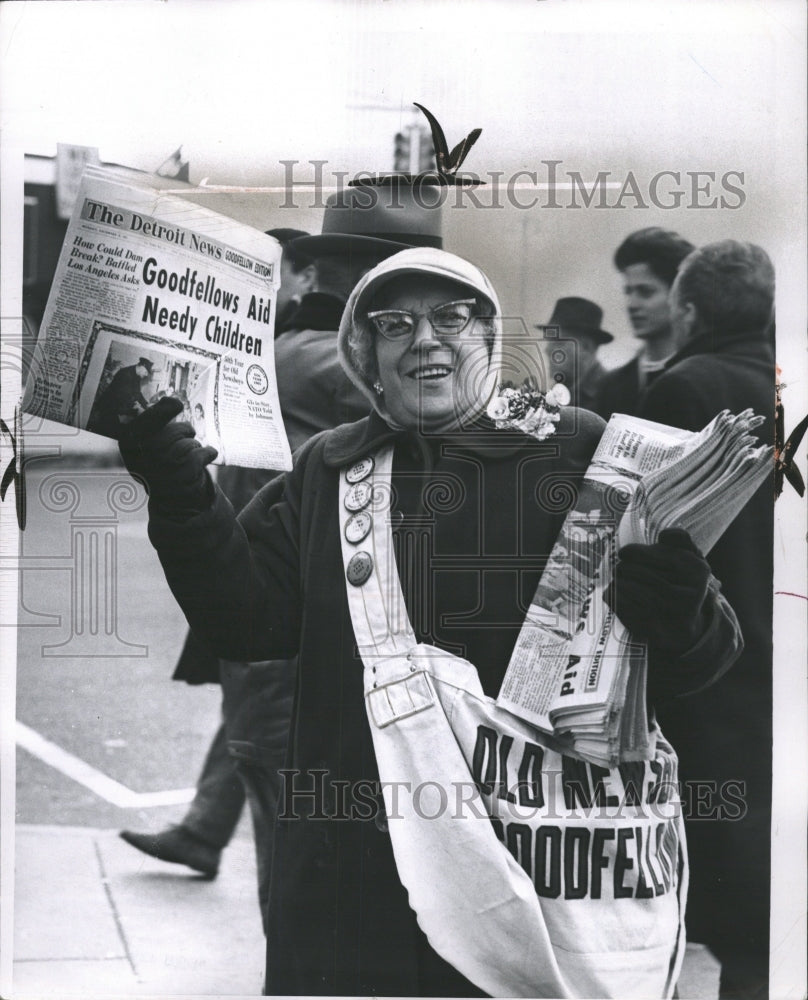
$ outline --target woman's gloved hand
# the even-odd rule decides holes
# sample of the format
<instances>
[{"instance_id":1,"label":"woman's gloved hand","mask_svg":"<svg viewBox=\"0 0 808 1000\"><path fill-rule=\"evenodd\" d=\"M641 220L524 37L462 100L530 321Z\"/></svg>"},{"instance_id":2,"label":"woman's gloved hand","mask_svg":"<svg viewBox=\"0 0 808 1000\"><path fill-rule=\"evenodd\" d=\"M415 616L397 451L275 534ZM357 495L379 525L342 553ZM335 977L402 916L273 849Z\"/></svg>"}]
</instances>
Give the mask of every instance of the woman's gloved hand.
<instances>
[{"instance_id":1,"label":"woman's gloved hand","mask_svg":"<svg viewBox=\"0 0 808 1000\"><path fill-rule=\"evenodd\" d=\"M213 497L213 484L206 470L207 465L219 454L215 448L201 445L190 423L173 421L183 408L181 401L175 397L163 397L124 427L119 437L120 452L128 471L145 483L151 503L164 511L172 513L205 511L210 505Z\"/></svg>"},{"instance_id":2,"label":"woman's gloved hand","mask_svg":"<svg viewBox=\"0 0 808 1000\"><path fill-rule=\"evenodd\" d=\"M710 586L711 568L686 531L676 528L661 531L656 545L630 544L619 550L614 585L606 590L605 599L622 623L637 639L647 642L650 647L673 657L683 654L697 643L708 627L715 598Z\"/></svg>"}]
</instances>

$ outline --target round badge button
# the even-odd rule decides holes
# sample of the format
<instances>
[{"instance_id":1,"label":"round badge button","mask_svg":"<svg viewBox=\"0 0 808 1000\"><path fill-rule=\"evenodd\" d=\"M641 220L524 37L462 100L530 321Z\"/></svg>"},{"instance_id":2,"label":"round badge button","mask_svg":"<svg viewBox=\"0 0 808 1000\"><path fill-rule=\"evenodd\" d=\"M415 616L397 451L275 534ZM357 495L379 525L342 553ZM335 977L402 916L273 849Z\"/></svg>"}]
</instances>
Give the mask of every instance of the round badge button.
<instances>
[{"instance_id":1,"label":"round badge button","mask_svg":"<svg viewBox=\"0 0 808 1000\"><path fill-rule=\"evenodd\" d=\"M372 496L372 486L368 481L364 480L351 486L345 495L344 504L346 509L351 512L357 512L367 507L371 500Z\"/></svg>"},{"instance_id":2,"label":"round badge button","mask_svg":"<svg viewBox=\"0 0 808 1000\"><path fill-rule=\"evenodd\" d=\"M374 461L372 457L367 457L357 462L346 471L345 475L346 481L350 484L354 484L367 478L374 468Z\"/></svg>"},{"instance_id":3,"label":"round badge button","mask_svg":"<svg viewBox=\"0 0 808 1000\"><path fill-rule=\"evenodd\" d=\"M352 544L357 544L365 539L369 533L372 527L372 515L368 512L364 510L351 515L344 527L344 533L348 542Z\"/></svg>"},{"instance_id":4,"label":"round badge button","mask_svg":"<svg viewBox=\"0 0 808 1000\"><path fill-rule=\"evenodd\" d=\"M353 556L348 563L346 570L346 575L349 583L355 586L362 586L369 578L373 569L373 560L369 553L363 551L359 551Z\"/></svg>"}]
</instances>

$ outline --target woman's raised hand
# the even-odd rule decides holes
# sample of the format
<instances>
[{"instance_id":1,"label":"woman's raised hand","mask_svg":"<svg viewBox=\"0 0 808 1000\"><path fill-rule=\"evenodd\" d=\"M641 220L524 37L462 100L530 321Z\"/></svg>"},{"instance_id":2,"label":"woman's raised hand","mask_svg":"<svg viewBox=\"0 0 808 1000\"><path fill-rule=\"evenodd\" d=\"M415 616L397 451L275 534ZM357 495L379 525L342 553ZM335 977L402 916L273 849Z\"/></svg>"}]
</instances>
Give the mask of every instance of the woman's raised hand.
<instances>
[{"instance_id":1,"label":"woman's raised hand","mask_svg":"<svg viewBox=\"0 0 808 1000\"><path fill-rule=\"evenodd\" d=\"M164 397L138 416L122 430L119 439L120 452L127 469L132 475L143 481L148 491L151 504L169 512L201 512L210 506L213 496L213 484L205 468L219 454L215 448L201 445L190 423L173 420L183 409L181 401L175 397Z\"/></svg>"}]
</instances>

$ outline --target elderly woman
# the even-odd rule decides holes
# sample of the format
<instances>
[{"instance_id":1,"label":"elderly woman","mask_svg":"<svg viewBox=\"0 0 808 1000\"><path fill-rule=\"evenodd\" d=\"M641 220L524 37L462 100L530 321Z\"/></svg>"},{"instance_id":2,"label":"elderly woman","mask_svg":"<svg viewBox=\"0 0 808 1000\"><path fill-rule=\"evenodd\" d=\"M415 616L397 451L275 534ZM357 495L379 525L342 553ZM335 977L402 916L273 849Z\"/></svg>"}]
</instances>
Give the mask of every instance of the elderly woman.
<instances>
[{"instance_id":1,"label":"elderly woman","mask_svg":"<svg viewBox=\"0 0 808 1000\"><path fill-rule=\"evenodd\" d=\"M120 447L127 466L149 486L150 536L190 626L225 658L252 660L298 656L299 667L283 807L276 836L268 920L268 994L440 996L670 995L677 967L684 873L676 823L640 821L637 802L590 822L574 792L584 783L595 798L620 789L629 800L628 771L597 768L562 752L554 740L492 706L527 609L566 512L564 503L545 504L539 484L580 482L604 427L600 417L565 407L550 442L494 427L485 410L499 378L501 334L497 296L482 271L442 250L414 249L393 256L363 277L347 304L340 330L340 356L349 376L374 404L370 417L316 436L297 452L293 471L267 485L237 518L204 469L215 453L194 440L192 427L168 422L176 411L166 400L135 421ZM738 638L706 563L684 537L653 546L635 546L618 579L618 614L637 636L651 638L651 688L673 697L704 686L737 654ZM517 768L517 748L529 765L531 823L494 821L496 766ZM425 772L442 797L447 781L478 788L483 797L456 818L430 804L397 803L389 789L422 782ZM654 761L640 765L639 801L676 784L675 757L660 736ZM478 744L464 747L435 692L457 691L455 716L470 713ZM648 621L648 595L675 625ZM384 810L378 791L387 782Z\"/></svg>"}]
</instances>

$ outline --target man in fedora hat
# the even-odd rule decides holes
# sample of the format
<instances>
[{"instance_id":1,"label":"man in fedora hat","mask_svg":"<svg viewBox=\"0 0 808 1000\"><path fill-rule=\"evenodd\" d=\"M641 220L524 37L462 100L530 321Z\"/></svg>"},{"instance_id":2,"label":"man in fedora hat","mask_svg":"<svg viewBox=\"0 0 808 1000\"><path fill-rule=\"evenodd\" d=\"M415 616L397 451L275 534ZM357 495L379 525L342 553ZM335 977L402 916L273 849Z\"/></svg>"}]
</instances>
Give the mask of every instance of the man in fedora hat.
<instances>
[{"instance_id":1,"label":"man in fedora hat","mask_svg":"<svg viewBox=\"0 0 808 1000\"><path fill-rule=\"evenodd\" d=\"M426 206L412 183L396 178L386 184L349 187L328 197L320 235L302 236L290 242L290 248L314 260L317 272L317 290L304 295L296 312L288 319L287 328L274 342L279 398L285 426L293 450L317 432L367 415L368 403L348 379L337 358L337 333L345 302L360 278L382 260L410 247L442 247L440 208Z\"/></svg>"},{"instance_id":2,"label":"man in fedora hat","mask_svg":"<svg viewBox=\"0 0 808 1000\"><path fill-rule=\"evenodd\" d=\"M299 238L310 235L307 231L292 228L283 227L267 230L266 234L272 236L281 244L282 252L280 274L281 282L277 291L276 304L275 338L286 328L289 319L299 305L303 296L316 287L316 268L312 259L300 250L292 249L291 242Z\"/></svg>"},{"instance_id":3,"label":"man in fedora hat","mask_svg":"<svg viewBox=\"0 0 808 1000\"><path fill-rule=\"evenodd\" d=\"M596 357L599 348L613 340L613 336L601 328L603 310L593 302L581 297L572 296L558 299L548 323L538 325L538 329L545 331L545 351L548 356L555 381L562 382L569 389L574 405L592 410L599 384L607 372ZM557 339L547 333L552 329L558 329Z\"/></svg>"}]
</instances>

